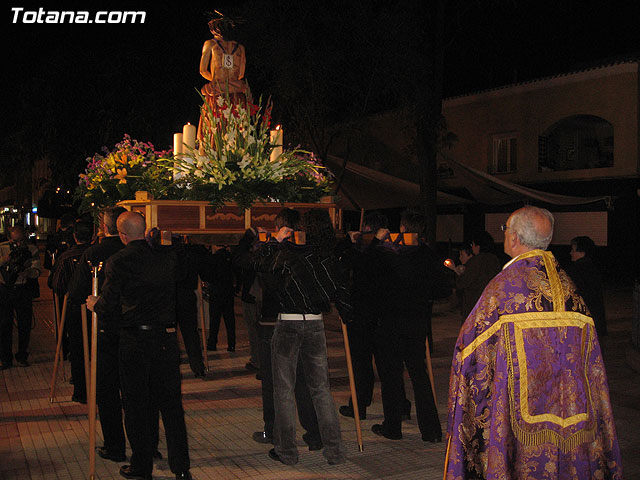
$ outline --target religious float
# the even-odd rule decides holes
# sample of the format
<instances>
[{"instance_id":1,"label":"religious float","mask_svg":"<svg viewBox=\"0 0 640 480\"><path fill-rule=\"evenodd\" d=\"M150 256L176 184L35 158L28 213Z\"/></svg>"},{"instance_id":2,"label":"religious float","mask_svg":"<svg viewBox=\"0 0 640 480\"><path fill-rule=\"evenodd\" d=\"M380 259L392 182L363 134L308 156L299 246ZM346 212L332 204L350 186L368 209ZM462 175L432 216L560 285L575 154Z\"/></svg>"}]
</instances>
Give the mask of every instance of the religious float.
<instances>
[{"instance_id":1,"label":"religious float","mask_svg":"<svg viewBox=\"0 0 640 480\"><path fill-rule=\"evenodd\" d=\"M143 213L147 221L147 227L198 238L198 243L219 244L235 244L248 228L273 230L275 216L284 207L294 208L302 212L319 208L327 210L336 229L341 229L342 215L330 194L331 175L313 153L298 149L284 150L284 133L282 127L270 128L272 103L253 100L244 76L245 57L242 45L224 38L224 23L218 19L209 23L214 38L205 42L199 71L209 82L200 90L203 102L198 126L187 123L180 132L174 134L172 150L158 152L152 144L138 141L127 135L113 148L90 158L85 172L81 174L76 195L81 204L80 209L98 214L102 209L116 204Z\"/></svg>"}]
</instances>

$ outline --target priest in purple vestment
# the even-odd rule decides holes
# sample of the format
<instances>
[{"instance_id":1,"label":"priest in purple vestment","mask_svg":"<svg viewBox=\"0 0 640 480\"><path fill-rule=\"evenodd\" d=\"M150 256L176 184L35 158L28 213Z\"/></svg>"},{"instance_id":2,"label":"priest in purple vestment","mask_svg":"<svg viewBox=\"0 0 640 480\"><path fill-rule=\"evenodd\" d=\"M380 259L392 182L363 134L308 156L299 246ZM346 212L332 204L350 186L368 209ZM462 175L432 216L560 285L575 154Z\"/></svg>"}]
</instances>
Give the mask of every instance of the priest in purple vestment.
<instances>
[{"instance_id":1,"label":"priest in purple vestment","mask_svg":"<svg viewBox=\"0 0 640 480\"><path fill-rule=\"evenodd\" d=\"M573 282L546 249L553 235L553 216L546 210L528 206L514 212L503 227L505 251L512 258L488 285L463 325L456 344L450 379L445 480L469 479L622 479L622 469L604 364L593 321Z\"/></svg>"}]
</instances>

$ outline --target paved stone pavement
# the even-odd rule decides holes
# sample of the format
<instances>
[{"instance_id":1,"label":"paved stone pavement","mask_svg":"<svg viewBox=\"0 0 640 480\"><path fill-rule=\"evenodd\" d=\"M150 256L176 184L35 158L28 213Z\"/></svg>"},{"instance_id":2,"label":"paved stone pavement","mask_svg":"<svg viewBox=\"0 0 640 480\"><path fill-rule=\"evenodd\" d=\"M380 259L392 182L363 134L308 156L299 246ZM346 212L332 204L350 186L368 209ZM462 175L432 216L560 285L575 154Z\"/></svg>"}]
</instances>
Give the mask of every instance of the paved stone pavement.
<instances>
[{"instance_id":1,"label":"paved stone pavement","mask_svg":"<svg viewBox=\"0 0 640 480\"><path fill-rule=\"evenodd\" d=\"M261 479L441 479L445 452L445 444L427 444L421 441L413 410L411 420L404 423L402 441L391 441L378 437L370 431L372 425L383 420L379 387L377 382L373 403L363 424L364 453L359 453L353 419L339 418L348 452L348 462L330 467L319 452L308 452L298 433L301 460L292 468L273 461L267 455L270 446L254 443L251 433L262 429L260 382L245 367L248 357L247 336L238 303L236 304L238 343L235 353L226 352L225 332L220 332L219 345L223 351L209 352L210 371L204 380L194 378L182 354L183 395L193 474L196 480L252 478ZM52 319L52 300L44 278L40 277L42 297L34 302L34 327L32 332L30 368L15 367L0 373L0 479L71 479L88 478L88 433L87 406L71 402L72 386L58 377L55 402L48 402L55 346ZM640 375L629 368L625 360L631 329L631 288L620 288L607 292L610 336L607 341L605 356L626 478L640 478L640 460L638 445L640 438ZM460 322L458 315L448 304L437 304L434 310L433 329L435 342L433 360L439 414L444 429L446 425L446 399L451 356ZM347 403L349 388L340 326L336 314L326 319L326 328L332 391L337 406ZM97 479L119 479L118 464L96 457ZM165 459L155 462L154 479L173 479L168 466L164 434L162 430L160 449ZM408 396L412 398L411 385L407 377ZM97 446L102 444L99 425ZM69 376L69 363L65 362L67 381Z\"/></svg>"}]
</instances>

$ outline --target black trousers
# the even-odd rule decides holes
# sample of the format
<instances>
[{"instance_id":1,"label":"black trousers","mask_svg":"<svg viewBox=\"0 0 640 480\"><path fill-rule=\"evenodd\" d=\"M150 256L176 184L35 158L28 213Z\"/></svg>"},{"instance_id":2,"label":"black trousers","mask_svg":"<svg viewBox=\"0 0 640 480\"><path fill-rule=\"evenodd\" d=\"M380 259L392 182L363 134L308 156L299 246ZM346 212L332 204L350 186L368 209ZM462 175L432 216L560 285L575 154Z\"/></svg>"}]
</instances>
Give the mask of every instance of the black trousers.
<instances>
[{"instance_id":1,"label":"black trousers","mask_svg":"<svg viewBox=\"0 0 640 480\"><path fill-rule=\"evenodd\" d=\"M123 422L119 367L119 337L117 333L99 329L98 333L97 372L96 397L101 426L104 439L104 446L108 452L114 455L124 455L126 446Z\"/></svg>"},{"instance_id":2,"label":"black trousers","mask_svg":"<svg viewBox=\"0 0 640 480\"><path fill-rule=\"evenodd\" d=\"M373 361L375 333L375 327L356 320L347 325L348 335L358 404L360 412L366 411L366 408L371 405L375 379L372 361ZM352 405L351 397L348 404Z\"/></svg>"},{"instance_id":3,"label":"black trousers","mask_svg":"<svg viewBox=\"0 0 640 480\"><path fill-rule=\"evenodd\" d=\"M15 356L16 360L26 361L28 357L28 348L30 337L33 312L32 305L32 297L30 291L23 285L8 287L0 284L0 360L3 364L11 365L13 361L13 323L14 311L16 317L18 329L18 350Z\"/></svg>"},{"instance_id":4,"label":"black trousers","mask_svg":"<svg viewBox=\"0 0 640 480\"><path fill-rule=\"evenodd\" d=\"M208 347L216 347L218 338L218 334L220 326L221 317L224 317L225 328L227 335L227 346L235 348L236 342L235 321L234 304L234 296L230 295L225 297L211 297L210 302L210 329L208 341L207 340Z\"/></svg>"},{"instance_id":5,"label":"black trousers","mask_svg":"<svg viewBox=\"0 0 640 480\"><path fill-rule=\"evenodd\" d=\"M177 473L189 470L190 465L187 436L181 393L180 359L176 331L168 332L163 327L145 331L132 328L121 330L119 356L120 362L120 374L127 432L132 451L131 466L134 471L150 474L153 467L152 456L155 451L153 430L157 428L157 424L153 425L152 414L155 407L160 411L165 430L167 444L169 465L172 472Z\"/></svg>"},{"instance_id":6,"label":"black trousers","mask_svg":"<svg viewBox=\"0 0 640 480\"><path fill-rule=\"evenodd\" d=\"M198 320L197 297L194 291L190 290L180 290L178 293L177 306L177 320L185 347L191 370L195 373L204 371L204 365L201 346L200 335L198 329Z\"/></svg>"},{"instance_id":7,"label":"black trousers","mask_svg":"<svg viewBox=\"0 0 640 480\"><path fill-rule=\"evenodd\" d=\"M433 395L425 364L426 352L427 325L423 318L408 319L404 318L385 319L376 334L376 351L378 372L380 376L384 418L383 426L386 431L391 434L401 433L401 420L403 400L403 363L407 369L413 386L417 416L419 428L423 436L431 438L441 436L441 428Z\"/></svg>"},{"instance_id":8,"label":"black trousers","mask_svg":"<svg viewBox=\"0 0 640 480\"><path fill-rule=\"evenodd\" d=\"M273 437L273 429L275 417L273 382L273 374L271 356L271 340L276 325L267 325L259 324L260 344L259 350L262 382L262 394L264 429L267 436ZM300 423L308 434L309 440L319 442L321 438L316 414L310 393L305 380L304 370L299 359L297 366L295 392L296 406Z\"/></svg>"}]
</instances>

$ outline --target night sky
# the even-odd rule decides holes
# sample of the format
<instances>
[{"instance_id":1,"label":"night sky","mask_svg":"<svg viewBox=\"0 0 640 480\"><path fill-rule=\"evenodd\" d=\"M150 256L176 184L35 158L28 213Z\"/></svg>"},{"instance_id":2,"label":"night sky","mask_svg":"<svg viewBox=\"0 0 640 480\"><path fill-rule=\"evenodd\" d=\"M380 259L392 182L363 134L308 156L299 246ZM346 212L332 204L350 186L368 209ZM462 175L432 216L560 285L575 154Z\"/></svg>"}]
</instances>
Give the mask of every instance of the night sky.
<instances>
[{"instance_id":1,"label":"night sky","mask_svg":"<svg viewBox=\"0 0 640 480\"><path fill-rule=\"evenodd\" d=\"M171 148L172 132L179 131L185 122L198 122L199 89L206 81L197 73L202 43L210 37L203 13L215 8L231 14L241 11L244 21L235 32L247 49L247 78L255 95L273 95L277 103L280 94L270 82L269 61L252 59L252 52L267 55L265 36L290 36L294 44L299 31L316 38L318 49L336 53L333 57L351 84L360 82L369 62L367 51L360 48L357 58L350 59L339 47L355 41L402 49L392 20L385 24L384 12L400 12L406 2L328 1L318 16L291 1L265 2L124 2L24 2L3 7L5 42L2 81L2 147L0 151L0 168L46 154L51 159L62 182L74 182L86 157L118 142L126 132L139 140L150 141L160 148ZM640 49L640 35L636 2L554 1L469 1L449 2L447 36L443 89L445 97L577 69L613 58L636 55ZM147 12L145 25L79 25L13 24L12 5L35 11L41 6L46 10L143 10ZM351 38L354 12L361 12L355 38ZM290 83L295 86L299 72L289 68ZM273 65L279 65L280 51L272 51ZM7 183L5 175L0 171L0 187ZM282 122L287 122L284 107L274 113L282 112ZM339 6L349 2L347 13ZM372 58L381 51L372 47ZM426 10L431 2L420 2Z\"/></svg>"}]
</instances>

